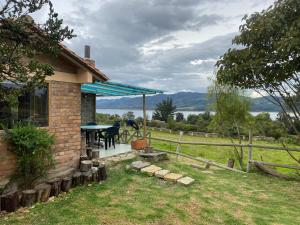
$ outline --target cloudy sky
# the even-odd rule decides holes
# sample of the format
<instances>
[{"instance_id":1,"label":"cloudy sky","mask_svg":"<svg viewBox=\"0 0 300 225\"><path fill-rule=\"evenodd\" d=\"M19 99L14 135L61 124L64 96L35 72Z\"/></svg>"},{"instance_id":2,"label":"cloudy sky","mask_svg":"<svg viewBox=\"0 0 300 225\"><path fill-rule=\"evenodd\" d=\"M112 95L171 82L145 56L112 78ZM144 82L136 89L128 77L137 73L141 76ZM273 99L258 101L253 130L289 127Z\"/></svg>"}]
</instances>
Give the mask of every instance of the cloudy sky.
<instances>
[{"instance_id":1,"label":"cloudy sky","mask_svg":"<svg viewBox=\"0 0 300 225\"><path fill-rule=\"evenodd\" d=\"M77 37L65 43L82 57L85 44L91 45L91 57L96 60L97 67L107 74L111 80L126 83L164 90L168 92L187 91L205 92L213 75L215 62L231 45L232 38L236 35L243 16L267 8L274 0L83 0L53 0L55 8L66 24L73 28Z\"/></svg>"}]
</instances>

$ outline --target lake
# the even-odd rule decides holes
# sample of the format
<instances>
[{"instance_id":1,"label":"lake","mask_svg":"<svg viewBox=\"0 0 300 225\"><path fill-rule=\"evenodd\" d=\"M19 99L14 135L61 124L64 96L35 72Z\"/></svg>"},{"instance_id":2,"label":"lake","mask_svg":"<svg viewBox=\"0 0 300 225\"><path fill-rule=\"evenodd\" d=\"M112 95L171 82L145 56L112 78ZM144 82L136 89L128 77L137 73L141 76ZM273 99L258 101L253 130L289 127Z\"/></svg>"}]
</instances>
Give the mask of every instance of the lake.
<instances>
[{"instance_id":1,"label":"lake","mask_svg":"<svg viewBox=\"0 0 300 225\"><path fill-rule=\"evenodd\" d=\"M142 110L134 109L96 109L97 113L109 114L112 115L116 114L120 116L121 116L130 111L134 113L135 117L143 117L143 112ZM177 111L183 113L185 119L186 119L188 115L197 115L201 113L204 113L204 111L179 111L181 110ZM278 112L267 112L269 113L272 120L275 120L277 116ZM152 115L154 110L147 110L147 114L148 118L152 118ZM255 116L262 112L251 112L251 114Z\"/></svg>"}]
</instances>

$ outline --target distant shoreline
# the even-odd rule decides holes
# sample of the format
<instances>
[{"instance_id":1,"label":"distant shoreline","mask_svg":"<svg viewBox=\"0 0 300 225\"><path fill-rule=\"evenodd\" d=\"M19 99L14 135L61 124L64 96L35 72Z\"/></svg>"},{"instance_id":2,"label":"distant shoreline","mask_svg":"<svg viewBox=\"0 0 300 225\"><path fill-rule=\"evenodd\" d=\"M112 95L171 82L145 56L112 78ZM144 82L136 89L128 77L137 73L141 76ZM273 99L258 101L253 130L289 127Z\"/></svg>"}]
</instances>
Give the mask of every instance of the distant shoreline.
<instances>
[{"instance_id":1,"label":"distant shoreline","mask_svg":"<svg viewBox=\"0 0 300 225\"><path fill-rule=\"evenodd\" d=\"M142 110L142 106L141 108L110 108L112 107L108 108L100 108L96 107L96 111L98 108L99 110L103 109L108 110L108 109L123 110L129 110L127 111L134 110ZM183 108L185 109L177 108L177 111L183 111L187 112L191 111L195 112L200 111L208 111L212 112L213 111L202 109L189 109ZM250 110L250 112L261 112L276 113L280 113L280 111L276 111L260 110ZM147 108L147 110L155 110L155 108Z\"/></svg>"}]
</instances>

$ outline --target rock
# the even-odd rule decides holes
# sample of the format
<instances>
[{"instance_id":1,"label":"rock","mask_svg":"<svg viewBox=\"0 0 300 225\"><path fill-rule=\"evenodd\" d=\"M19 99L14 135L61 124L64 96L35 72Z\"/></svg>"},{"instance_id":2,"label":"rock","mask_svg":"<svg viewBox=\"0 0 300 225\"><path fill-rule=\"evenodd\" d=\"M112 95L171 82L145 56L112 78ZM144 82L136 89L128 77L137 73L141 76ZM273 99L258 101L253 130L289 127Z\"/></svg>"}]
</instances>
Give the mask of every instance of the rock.
<instances>
[{"instance_id":1,"label":"rock","mask_svg":"<svg viewBox=\"0 0 300 225\"><path fill-rule=\"evenodd\" d=\"M156 172L160 170L161 170L161 168L154 165L149 165L151 166L146 167L140 170L145 173L146 173L151 176L153 176L155 173Z\"/></svg>"},{"instance_id":2,"label":"rock","mask_svg":"<svg viewBox=\"0 0 300 225\"><path fill-rule=\"evenodd\" d=\"M140 170L151 165L150 164L149 162L138 161L134 161L136 162L132 162L131 167L136 170Z\"/></svg>"},{"instance_id":3,"label":"rock","mask_svg":"<svg viewBox=\"0 0 300 225\"><path fill-rule=\"evenodd\" d=\"M171 172L168 170L163 169L161 170L160 170L156 172L155 171L155 176L159 178L165 178L163 177L169 173Z\"/></svg>"},{"instance_id":4,"label":"rock","mask_svg":"<svg viewBox=\"0 0 300 225\"><path fill-rule=\"evenodd\" d=\"M156 162L164 160L168 160L167 153L163 152L141 152L140 151L139 156L151 162Z\"/></svg>"},{"instance_id":5,"label":"rock","mask_svg":"<svg viewBox=\"0 0 300 225\"><path fill-rule=\"evenodd\" d=\"M164 178L165 180L175 182L179 179L183 177L183 175L181 174L171 173L169 173L165 175Z\"/></svg>"},{"instance_id":6,"label":"rock","mask_svg":"<svg viewBox=\"0 0 300 225\"><path fill-rule=\"evenodd\" d=\"M179 179L178 178L177 182L183 185L187 186L191 184L195 181L193 178L189 177L183 177Z\"/></svg>"}]
</instances>

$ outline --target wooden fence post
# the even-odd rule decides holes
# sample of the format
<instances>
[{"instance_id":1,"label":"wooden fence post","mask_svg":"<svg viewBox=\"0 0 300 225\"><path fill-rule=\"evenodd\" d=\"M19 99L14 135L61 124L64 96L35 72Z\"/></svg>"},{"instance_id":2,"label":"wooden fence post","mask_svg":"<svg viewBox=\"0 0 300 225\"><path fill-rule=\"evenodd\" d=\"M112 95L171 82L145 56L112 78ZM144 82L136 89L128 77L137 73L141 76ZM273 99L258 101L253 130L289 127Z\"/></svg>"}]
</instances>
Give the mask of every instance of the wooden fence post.
<instances>
[{"instance_id":1,"label":"wooden fence post","mask_svg":"<svg viewBox=\"0 0 300 225\"><path fill-rule=\"evenodd\" d=\"M151 143L152 133L150 132L148 132L149 138L149 147L151 147Z\"/></svg>"},{"instance_id":2,"label":"wooden fence post","mask_svg":"<svg viewBox=\"0 0 300 225\"><path fill-rule=\"evenodd\" d=\"M249 139L248 154L248 158L247 169L247 173L249 173L251 169L252 152L252 135L253 137L252 133L252 129L250 129L249 132Z\"/></svg>"},{"instance_id":3,"label":"wooden fence post","mask_svg":"<svg viewBox=\"0 0 300 225\"><path fill-rule=\"evenodd\" d=\"M180 150L181 144L179 143L177 144L176 153L176 160L178 160L178 154ZM183 134L182 130L181 132L180 130L179 137L178 141L180 142L182 138Z\"/></svg>"}]
</instances>

